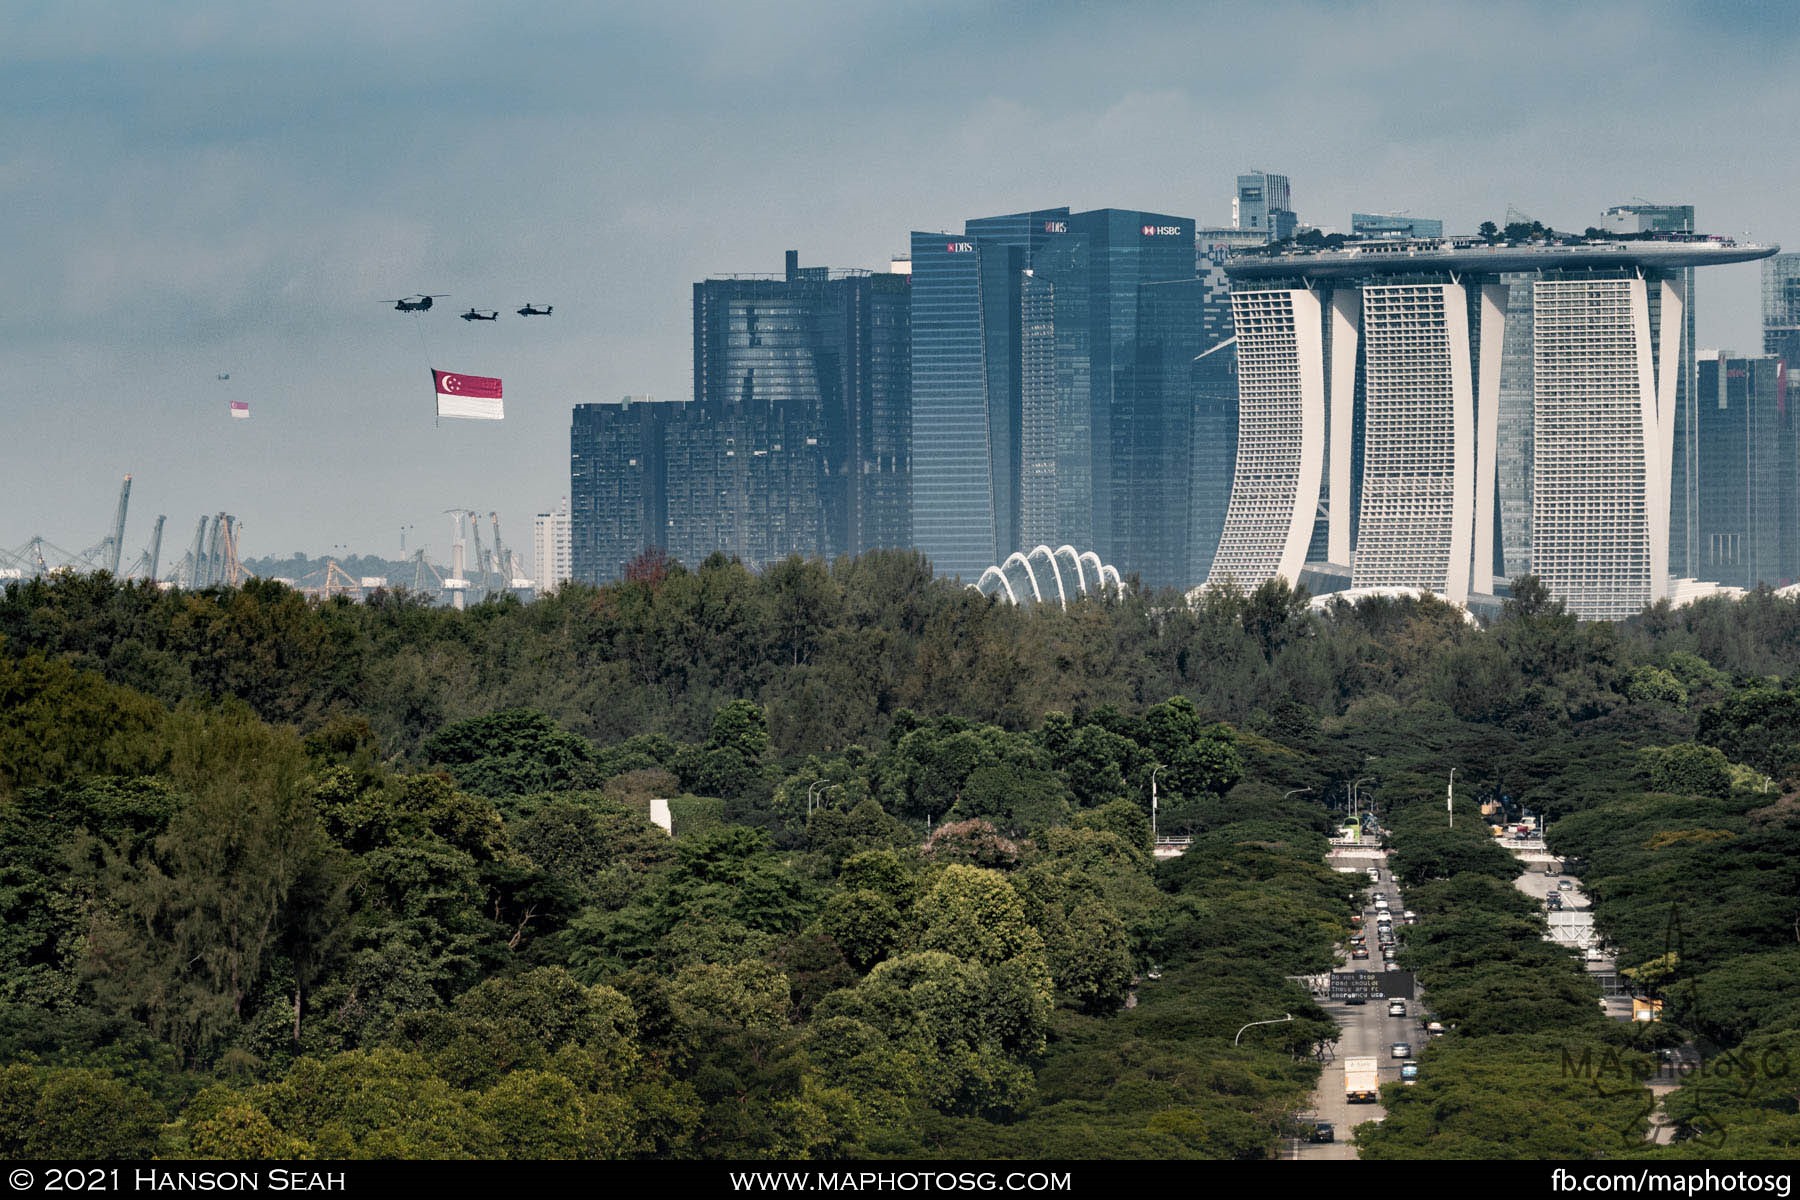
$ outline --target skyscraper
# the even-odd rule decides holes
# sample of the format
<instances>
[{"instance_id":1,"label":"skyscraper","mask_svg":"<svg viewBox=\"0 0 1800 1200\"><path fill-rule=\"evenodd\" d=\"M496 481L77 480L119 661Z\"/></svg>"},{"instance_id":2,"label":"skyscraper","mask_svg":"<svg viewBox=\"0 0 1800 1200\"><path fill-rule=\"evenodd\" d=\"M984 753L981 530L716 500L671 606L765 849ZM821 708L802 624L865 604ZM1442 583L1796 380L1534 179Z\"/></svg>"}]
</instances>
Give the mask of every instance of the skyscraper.
<instances>
[{"instance_id":1,"label":"skyscraper","mask_svg":"<svg viewBox=\"0 0 1800 1200\"><path fill-rule=\"evenodd\" d=\"M1699 552L1697 537L1697 419L1694 396L1697 383L1695 350L1696 314L1694 271L1691 267L1679 269L1679 280L1684 298L1684 323L1673 420L1670 495L1670 571L1675 576L1694 576L1699 570L1693 563ZM1612 206L1603 212L1599 229L1603 232L1631 237L1695 233L1695 206L1640 202Z\"/></svg>"},{"instance_id":2,"label":"skyscraper","mask_svg":"<svg viewBox=\"0 0 1800 1200\"><path fill-rule=\"evenodd\" d=\"M657 402L645 397L627 397L621 402L574 405L571 427L570 577L591 584L619 579L627 564L647 549L666 545L664 448L668 423L686 413L688 402Z\"/></svg>"},{"instance_id":3,"label":"skyscraper","mask_svg":"<svg viewBox=\"0 0 1800 1200\"><path fill-rule=\"evenodd\" d=\"M1193 221L1159 214L1111 209L1075 214L1060 207L968 221L963 235L913 233L914 530L916 543L943 573L973 576L1015 551L1039 544L1093 545L1109 559L1155 583L1184 581L1187 558L1187 463L1193 401L1191 359L1200 352L1201 283L1196 276ZM1189 290L1156 290L1180 282Z\"/></svg>"},{"instance_id":4,"label":"skyscraper","mask_svg":"<svg viewBox=\"0 0 1800 1200\"><path fill-rule=\"evenodd\" d=\"M1672 238L1547 246L1364 242L1337 251L1248 257L1232 260L1241 422L1235 483L1211 578L1251 587L1276 574L1295 582L1313 541L1314 514L1327 496L1328 559L1352 564L1352 587L1423 587L1455 600L1491 591L1504 558L1505 526L1496 510L1500 415L1510 290L1531 288L1531 570L1584 617L1624 617L1669 592L1669 482L1685 317L1682 272L1697 266L1766 257L1772 250L1715 239Z\"/></svg>"},{"instance_id":5,"label":"skyscraper","mask_svg":"<svg viewBox=\"0 0 1800 1200\"><path fill-rule=\"evenodd\" d=\"M1800 370L1800 253L1777 254L1763 262L1762 273L1763 352L1784 360L1789 371Z\"/></svg>"},{"instance_id":6,"label":"skyscraper","mask_svg":"<svg viewBox=\"0 0 1800 1200\"><path fill-rule=\"evenodd\" d=\"M1800 456L1794 421L1787 404L1787 380L1782 359L1773 355L1744 357L1711 350L1698 357L1698 507L1696 576L1737 587L1786 586L1800 576Z\"/></svg>"},{"instance_id":7,"label":"skyscraper","mask_svg":"<svg viewBox=\"0 0 1800 1200\"><path fill-rule=\"evenodd\" d=\"M1285 175L1255 171L1237 176L1236 190L1233 201L1233 225L1236 229L1263 233L1270 242L1281 241L1293 236L1297 226L1297 218L1292 209L1289 180Z\"/></svg>"},{"instance_id":8,"label":"skyscraper","mask_svg":"<svg viewBox=\"0 0 1800 1200\"><path fill-rule=\"evenodd\" d=\"M533 530L533 578L539 593L553 590L573 577L570 507L566 496L552 511L535 514Z\"/></svg>"},{"instance_id":9,"label":"skyscraper","mask_svg":"<svg viewBox=\"0 0 1800 1200\"><path fill-rule=\"evenodd\" d=\"M716 547L761 563L791 553L829 556L909 543L909 453L907 438L910 377L908 276L801 267L790 250L782 278L737 276L701 281L694 286L694 398L721 427L720 470L727 510L741 516Z\"/></svg>"}]
</instances>

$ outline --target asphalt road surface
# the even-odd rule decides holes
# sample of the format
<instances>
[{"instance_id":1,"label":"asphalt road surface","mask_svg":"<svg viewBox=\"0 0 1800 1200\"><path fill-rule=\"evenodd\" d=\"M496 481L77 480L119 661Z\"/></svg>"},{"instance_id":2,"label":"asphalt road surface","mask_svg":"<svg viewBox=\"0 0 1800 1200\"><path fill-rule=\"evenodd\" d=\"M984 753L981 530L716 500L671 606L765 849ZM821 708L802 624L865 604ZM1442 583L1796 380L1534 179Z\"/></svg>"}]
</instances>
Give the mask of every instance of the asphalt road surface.
<instances>
[{"instance_id":1,"label":"asphalt road surface","mask_svg":"<svg viewBox=\"0 0 1800 1200\"><path fill-rule=\"evenodd\" d=\"M1333 1123L1337 1140L1327 1144L1300 1143L1289 1150L1293 1157L1304 1159L1353 1159L1357 1155L1348 1140L1355 1125L1385 1118L1385 1111L1379 1104L1346 1102L1344 1094L1344 1062L1347 1058L1371 1057L1377 1060L1379 1081L1383 1084L1399 1081L1401 1061L1392 1057L1392 1043L1409 1042L1415 1056L1423 1049L1424 1032L1418 1016L1424 1010L1417 999L1408 1000L1406 1017L1389 1017L1387 1000L1372 1000L1360 1006L1326 999L1319 1003L1343 1028L1331 1062L1325 1064L1309 1115ZM1371 892L1387 895L1397 929L1405 906L1388 869L1385 851L1372 849L1335 847L1328 859L1330 866L1376 867L1382 876ZM1364 926L1369 932L1371 959L1350 961L1344 969L1380 969L1382 965L1376 940L1376 909L1369 907L1364 912ZM1355 877L1355 886L1368 885L1367 876Z\"/></svg>"}]
</instances>

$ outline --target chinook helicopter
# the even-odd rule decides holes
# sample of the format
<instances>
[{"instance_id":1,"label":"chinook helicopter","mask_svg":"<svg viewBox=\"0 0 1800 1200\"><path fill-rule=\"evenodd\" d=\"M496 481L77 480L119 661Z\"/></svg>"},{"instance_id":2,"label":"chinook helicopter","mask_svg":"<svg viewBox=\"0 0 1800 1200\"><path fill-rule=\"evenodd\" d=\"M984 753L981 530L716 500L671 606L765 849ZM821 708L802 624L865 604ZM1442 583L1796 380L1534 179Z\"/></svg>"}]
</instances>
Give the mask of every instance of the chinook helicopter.
<instances>
[{"instance_id":1,"label":"chinook helicopter","mask_svg":"<svg viewBox=\"0 0 1800 1200\"><path fill-rule=\"evenodd\" d=\"M396 311L415 313L431 310L435 298L441 298L448 294L419 294L392 301L381 301L381 303L392 303Z\"/></svg>"}]
</instances>

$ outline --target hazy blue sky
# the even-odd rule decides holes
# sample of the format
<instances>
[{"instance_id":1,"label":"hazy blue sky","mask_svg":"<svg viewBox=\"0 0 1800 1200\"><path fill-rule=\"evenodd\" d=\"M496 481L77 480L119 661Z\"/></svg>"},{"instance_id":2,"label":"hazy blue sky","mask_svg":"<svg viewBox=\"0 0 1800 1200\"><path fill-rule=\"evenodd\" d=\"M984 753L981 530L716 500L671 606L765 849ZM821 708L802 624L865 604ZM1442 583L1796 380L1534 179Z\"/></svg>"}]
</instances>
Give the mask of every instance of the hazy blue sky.
<instances>
[{"instance_id":1,"label":"hazy blue sky","mask_svg":"<svg viewBox=\"0 0 1800 1200\"><path fill-rule=\"evenodd\" d=\"M1556 227L1581 229L1633 197L1696 204L1702 229L1800 245L1795 127L1800 107L1800 23L1791 4L1569 3L686 3L114 2L12 0L0 9L0 251L8 292L0 313L0 549L39 535L78 551L105 535L122 474L135 475L125 560L144 546L155 513L169 514L164 562L178 560L202 511L239 514L246 556L334 547L397 555L400 529L445 555L451 506L498 510L509 540L525 545L531 516L567 493L568 413L573 402L690 394L691 283L712 273L778 270L787 247L809 264L877 268L906 246L908 229L957 229L964 218L1046 205L1143 207L1226 224L1234 174L1253 167L1289 174L1302 221L1343 229L1353 208L1439 216L1458 232L1514 207ZM1703 271L1697 290L1700 344L1759 350L1756 265ZM507 420L434 424L430 366L505 378ZM433 314L405 317L377 302L417 291L450 293ZM469 305L503 310L493 325L455 319ZM511 315L526 300L557 306L549 319ZM229 420L230 399L249 401L251 421Z\"/></svg>"}]
</instances>

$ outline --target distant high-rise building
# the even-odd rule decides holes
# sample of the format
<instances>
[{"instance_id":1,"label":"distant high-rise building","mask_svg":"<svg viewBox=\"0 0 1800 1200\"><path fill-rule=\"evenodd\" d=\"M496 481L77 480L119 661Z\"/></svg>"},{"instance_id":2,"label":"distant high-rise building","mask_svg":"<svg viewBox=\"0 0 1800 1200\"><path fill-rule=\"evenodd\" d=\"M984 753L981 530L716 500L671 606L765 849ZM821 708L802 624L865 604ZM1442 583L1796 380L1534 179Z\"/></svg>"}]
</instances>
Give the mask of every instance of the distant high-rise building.
<instances>
[{"instance_id":1,"label":"distant high-rise building","mask_svg":"<svg viewBox=\"0 0 1800 1200\"><path fill-rule=\"evenodd\" d=\"M720 493L737 523L720 532L721 549L760 564L793 553L829 556L909 543L910 537L908 414L910 395L910 308L908 278L905 274L836 273L799 265L797 252L789 251L783 278L730 277L703 281L694 286L694 400L720 423L719 437L748 439L743 446L720 444ZM722 513L689 519L676 509L669 519L698 527Z\"/></svg>"},{"instance_id":2,"label":"distant high-rise building","mask_svg":"<svg viewBox=\"0 0 1800 1200\"><path fill-rule=\"evenodd\" d=\"M1399 214L1381 214L1353 213L1351 217L1351 232L1356 237L1440 238L1444 235L1442 220Z\"/></svg>"},{"instance_id":3,"label":"distant high-rise building","mask_svg":"<svg viewBox=\"0 0 1800 1200\"><path fill-rule=\"evenodd\" d=\"M1784 253L1765 260L1762 269L1763 353L1782 358L1790 372L1800 371L1800 253Z\"/></svg>"},{"instance_id":4,"label":"distant high-rise building","mask_svg":"<svg viewBox=\"0 0 1800 1200\"><path fill-rule=\"evenodd\" d=\"M1745 357L1710 350L1698 358L1698 425L1698 560L1692 569L1695 577L1739 587L1786 586L1800 576L1800 453L1787 400L1787 382L1782 359L1773 355Z\"/></svg>"},{"instance_id":5,"label":"distant high-rise building","mask_svg":"<svg viewBox=\"0 0 1800 1200\"><path fill-rule=\"evenodd\" d=\"M1071 211L1057 208L969 220L963 234L913 233L914 541L942 573L971 577L1033 545L1086 544L1151 583L1180 582L1187 571L1188 456L1193 404L1191 361L1201 350L1202 281L1196 275L1192 220L1129 210Z\"/></svg>"},{"instance_id":6,"label":"distant high-rise building","mask_svg":"<svg viewBox=\"0 0 1800 1200\"><path fill-rule=\"evenodd\" d=\"M1238 175L1232 211L1233 227L1239 230L1263 233L1268 242L1281 241L1293 236L1297 228L1297 218L1292 208L1288 176L1257 171Z\"/></svg>"},{"instance_id":7,"label":"distant high-rise building","mask_svg":"<svg viewBox=\"0 0 1800 1200\"><path fill-rule=\"evenodd\" d=\"M1277 574L1295 583L1312 550L1323 500L1328 561L1351 566L1352 587L1421 587L1458 601L1490 591L1507 556L1506 513L1496 511L1506 370L1511 290L1530 288L1530 567L1552 591L1582 616L1617 618L1670 594L1670 469L1685 323L1683 273L1700 265L1754 260L1772 250L1717 240L1650 239L1565 247L1410 244L1234 259L1231 264L1241 423L1235 482L1210 578L1252 587ZM1514 442L1510 469L1524 468Z\"/></svg>"},{"instance_id":8,"label":"distant high-rise building","mask_svg":"<svg viewBox=\"0 0 1800 1200\"><path fill-rule=\"evenodd\" d=\"M1673 450L1671 459L1670 570L1677 577L1694 577L1700 572L1694 560L1699 553L1696 523L1698 518L1697 467L1698 446L1694 395L1697 384L1695 349L1696 317L1694 269L1686 267L1678 274L1685 299L1681 362L1679 368L1673 422ZM1599 230L1605 234L1642 235L1694 234L1696 228L1694 206L1641 202L1611 206L1603 212Z\"/></svg>"},{"instance_id":9,"label":"distant high-rise building","mask_svg":"<svg viewBox=\"0 0 1800 1200\"><path fill-rule=\"evenodd\" d=\"M626 565L648 549L665 546L665 439L672 418L679 419L689 407L687 402L656 402L647 397L627 397L619 403L588 403L574 406L571 426L570 577L593 584L620 579Z\"/></svg>"},{"instance_id":10,"label":"distant high-rise building","mask_svg":"<svg viewBox=\"0 0 1800 1200\"><path fill-rule=\"evenodd\" d=\"M533 560L534 582L540 592L552 591L573 577L570 506L566 496L553 511L535 514L533 530Z\"/></svg>"}]
</instances>

